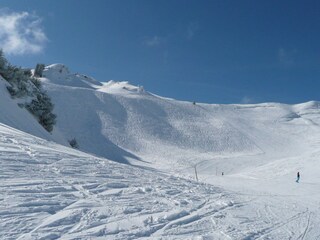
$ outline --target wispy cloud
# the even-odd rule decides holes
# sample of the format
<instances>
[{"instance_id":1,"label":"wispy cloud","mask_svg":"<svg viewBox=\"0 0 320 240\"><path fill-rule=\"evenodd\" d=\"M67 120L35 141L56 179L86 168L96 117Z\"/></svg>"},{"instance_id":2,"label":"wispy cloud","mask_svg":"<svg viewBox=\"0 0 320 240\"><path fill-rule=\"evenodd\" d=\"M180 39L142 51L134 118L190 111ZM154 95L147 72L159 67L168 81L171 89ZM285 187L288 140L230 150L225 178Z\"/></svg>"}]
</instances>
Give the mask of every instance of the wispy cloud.
<instances>
[{"instance_id":1,"label":"wispy cloud","mask_svg":"<svg viewBox=\"0 0 320 240\"><path fill-rule=\"evenodd\" d=\"M187 39L190 40L193 38L196 32L199 28L199 24L196 22L192 22L188 25L187 32Z\"/></svg>"},{"instance_id":2,"label":"wispy cloud","mask_svg":"<svg viewBox=\"0 0 320 240\"><path fill-rule=\"evenodd\" d=\"M150 47L154 47L158 46L166 41L165 40L165 39L161 37L157 36L152 36L154 37L146 37L144 41L143 42L144 45Z\"/></svg>"},{"instance_id":3,"label":"wispy cloud","mask_svg":"<svg viewBox=\"0 0 320 240\"><path fill-rule=\"evenodd\" d=\"M31 14L27 12L13 12L6 9L0 9L0 46L6 54L17 55L30 54L34 54L42 52L47 41L48 40L41 26L41 18L40 18L34 14Z\"/></svg>"},{"instance_id":4,"label":"wispy cloud","mask_svg":"<svg viewBox=\"0 0 320 240\"><path fill-rule=\"evenodd\" d=\"M241 99L241 103L243 104L247 104L254 103L254 100L251 98L247 96L245 96Z\"/></svg>"},{"instance_id":5,"label":"wispy cloud","mask_svg":"<svg viewBox=\"0 0 320 240\"><path fill-rule=\"evenodd\" d=\"M281 65L288 67L293 66L295 63L295 56L297 51L295 49L291 50L283 49L285 48L280 48L278 51L278 60Z\"/></svg>"}]
</instances>

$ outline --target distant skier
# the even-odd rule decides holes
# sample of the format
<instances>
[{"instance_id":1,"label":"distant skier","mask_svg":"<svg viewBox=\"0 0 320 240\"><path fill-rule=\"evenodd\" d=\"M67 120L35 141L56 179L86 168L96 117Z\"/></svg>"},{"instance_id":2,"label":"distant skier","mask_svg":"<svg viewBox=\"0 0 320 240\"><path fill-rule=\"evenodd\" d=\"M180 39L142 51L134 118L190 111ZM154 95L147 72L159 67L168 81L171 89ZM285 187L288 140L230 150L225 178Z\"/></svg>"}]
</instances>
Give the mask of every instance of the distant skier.
<instances>
[{"instance_id":1,"label":"distant skier","mask_svg":"<svg viewBox=\"0 0 320 240\"><path fill-rule=\"evenodd\" d=\"M301 173L297 172L297 178L296 182L299 183L300 178L300 174Z\"/></svg>"}]
</instances>

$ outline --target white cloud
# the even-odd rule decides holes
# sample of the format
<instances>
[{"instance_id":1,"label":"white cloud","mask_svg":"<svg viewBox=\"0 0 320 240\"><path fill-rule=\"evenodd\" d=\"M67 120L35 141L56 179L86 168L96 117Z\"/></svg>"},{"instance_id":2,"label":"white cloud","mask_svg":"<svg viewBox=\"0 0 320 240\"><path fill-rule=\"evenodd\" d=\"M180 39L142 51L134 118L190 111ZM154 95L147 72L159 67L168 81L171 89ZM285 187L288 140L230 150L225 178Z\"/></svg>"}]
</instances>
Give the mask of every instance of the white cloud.
<instances>
[{"instance_id":1,"label":"white cloud","mask_svg":"<svg viewBox=\"0 0 320 240\"><path fill-rule=\"evenodd\" d=\"M245 96L241 99L241 103L244 104L249 104L254 102L255 101L251 98L247 96Z\"/></svg>"},{"instance_id":2,"label":"white cloud","mask_svg":"<svg viewBox=\"0 0 320 240\"><path fill-rule=\"evenodd\" d=\"M152 37L147 37L144 41L143 43L145 43L143 44L149 47L153 47L158 46L165 40L158 36L154 36Z\"/></svg>"},{"instance_id":3,"label":"white cloud","mask_svg":"<svg viewBox=\"0 0 320 240\"><path fill-rule=\"evenodd\" d=\"M41 19L37 16L33 14L26 12L10 12L7 10L0 10L0 46L6 54L17 55L29 54L33 54L42 52L45 44L48 40L41 26Z\"/></svg>"}]
</instances>

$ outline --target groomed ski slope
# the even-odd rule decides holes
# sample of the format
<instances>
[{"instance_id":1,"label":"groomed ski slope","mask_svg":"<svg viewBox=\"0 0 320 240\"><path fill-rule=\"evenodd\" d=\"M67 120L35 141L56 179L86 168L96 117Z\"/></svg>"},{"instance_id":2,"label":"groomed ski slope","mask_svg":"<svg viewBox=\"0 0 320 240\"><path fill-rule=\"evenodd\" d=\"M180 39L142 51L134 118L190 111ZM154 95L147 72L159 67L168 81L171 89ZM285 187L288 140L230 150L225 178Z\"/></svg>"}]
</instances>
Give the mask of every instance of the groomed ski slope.
<instances>
[{"instance_id":1,"label":"groomed ski slope","mask_svg":"<svg viewBox=\"0 0 320 240\"><path fill-rule=\"evenodd\" d=\"M154 171L112 162L106 159L96 157L55 144L16 130L0 123L0 153L1 177L0 192L0 239L320 239L319 223L319 183L311 183L291 184L292 193L280 194L272 194L262 191L258 194L246 191L237 192L224 190L213 186L179 178ZM300 188L312 189L314 184L313 195L304 195Z\"/></svg>"}]
</instances>

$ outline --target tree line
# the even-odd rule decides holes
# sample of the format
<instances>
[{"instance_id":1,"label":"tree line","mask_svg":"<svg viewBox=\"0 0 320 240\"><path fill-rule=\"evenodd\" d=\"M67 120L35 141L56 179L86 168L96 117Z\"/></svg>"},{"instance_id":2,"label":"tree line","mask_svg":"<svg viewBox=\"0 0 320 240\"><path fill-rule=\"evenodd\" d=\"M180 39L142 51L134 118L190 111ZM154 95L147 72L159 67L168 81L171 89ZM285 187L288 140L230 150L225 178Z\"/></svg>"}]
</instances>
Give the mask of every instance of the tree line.
<instances>
[{"instance_id":1,"label":"tree line","mask_svg":"<svg viewBox=\"0 0 320 240\"><path fill-rule=\"evenodd\" d=\"M53 112L54 104L52 103L50 98L47 94L42 88L42 84L38 77L42 77L42 73L45 67L45 64L37 64L33 74L31 69L27 69L11 65L5 57L2 50L0 50L0 76L10 84L6 87L12 98L24 99L26 101L24 103L20 103L19 106L27 109L48 132L52 132L54 126L56 122L56 116Z\"/></svg>"}]
</instances>

